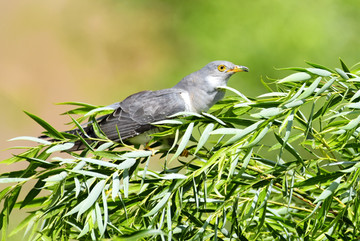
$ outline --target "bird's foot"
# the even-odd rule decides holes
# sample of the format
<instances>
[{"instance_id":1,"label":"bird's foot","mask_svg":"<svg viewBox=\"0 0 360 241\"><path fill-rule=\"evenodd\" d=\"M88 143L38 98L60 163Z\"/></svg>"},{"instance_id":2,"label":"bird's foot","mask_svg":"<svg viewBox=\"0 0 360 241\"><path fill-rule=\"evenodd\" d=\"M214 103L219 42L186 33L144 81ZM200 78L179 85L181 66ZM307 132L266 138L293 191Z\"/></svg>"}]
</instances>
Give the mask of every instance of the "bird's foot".
<instances>
[{"instance_id":1,"label":"bird's foot","mask_svg":"<svg viewBox=\"0 0 360 241\"><path fill-rule=\"evenodd\" d=\"M180 155L180 156L184 157L188 157L189 155L189 151L186 149L184 149Z\"/></svg>"},{"instance_id":2,"label":"bird's foot","mask_svg":"<svg viewBox=\"0 0 360 241\"><path fill-rule=\"evenodd\" d=\"M158 150L155 149L150 147L148 144L149 143L147 143L144 148L144 149L152 152L152 156L154 156Z\"/></svg>"}]
</instances>

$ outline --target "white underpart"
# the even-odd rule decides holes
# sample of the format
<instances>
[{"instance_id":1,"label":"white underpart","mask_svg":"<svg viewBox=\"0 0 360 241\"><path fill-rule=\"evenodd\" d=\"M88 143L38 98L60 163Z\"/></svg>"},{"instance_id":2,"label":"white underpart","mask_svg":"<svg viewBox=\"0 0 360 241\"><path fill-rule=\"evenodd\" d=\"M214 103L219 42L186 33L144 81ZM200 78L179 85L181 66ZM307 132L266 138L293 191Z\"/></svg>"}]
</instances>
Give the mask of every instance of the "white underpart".
<instances>
[{"instance_id":1,"label":"white underpart","mask_svg":"<svg viewBox=\"0 0 360 241\"><path fill-rule=\"evenodd\" d=\"M214 89L218 87L225 86L226 86L226 82L223 78L216 76L217 77L213 76L208 76L206 77L206 81L208 85L209 86L214 88Z\"/></svg>"},{"instance_id":2,"label":"white underpart","mask_svg":"<svg viewBox=\"0 0 360 241\"><path fill-rule=\"evenodd\" d=\"M190 112L196 112L196 111L193 106L192 103L189 93L185 91L184 91L180 94L185 103L185 111Z\"/></svg>"}]
</instances>

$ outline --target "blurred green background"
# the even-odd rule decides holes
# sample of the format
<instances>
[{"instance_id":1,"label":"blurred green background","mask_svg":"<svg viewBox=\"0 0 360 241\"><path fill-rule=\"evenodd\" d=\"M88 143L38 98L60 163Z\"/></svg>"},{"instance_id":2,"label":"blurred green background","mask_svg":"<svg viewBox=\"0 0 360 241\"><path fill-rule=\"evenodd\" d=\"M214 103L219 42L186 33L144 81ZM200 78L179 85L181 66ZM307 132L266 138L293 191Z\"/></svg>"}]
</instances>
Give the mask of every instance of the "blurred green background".
<instances>
[{"instance_id":1,"label":"blurred green background","mask_svg":"<svg viewBox=\"0 0 360 241\"><path fill-rule=\"evenodd\" d=\"M67 129L63 124L69 121L68 116L58 116L69 107L53 105L57 103L67 101L79 101L99 105L107 105L121 100L132 93L148 89L159 89L173 86L183 77L214 60L227 60L249 67L251 72L237 75L230 80L229 85L249 96L255 96L265 91L260 82L261 77L281 78L287 73L276 71L275 68L305 65L304 60L318 63L331 67L338 67L339 56L350 66L360 61L359 49L360 43L360 1L356 0L341 1L337 0L272 1L264 0L249 1L239 0L217 1L202 0L198 1L120 0L87 1L56 0L52 1L38 0L1 0L0 5L0 79L1 137L0 146L1 150L19 143L7 142L10 138L22 135L36 136L43 130L21 111L26 110L43 118L61 130ZM7 166L0 164L0 172L14 170L20 166ZM0 151L1 159L8 158L13 151Z\"/></svg>"}]
</instances>

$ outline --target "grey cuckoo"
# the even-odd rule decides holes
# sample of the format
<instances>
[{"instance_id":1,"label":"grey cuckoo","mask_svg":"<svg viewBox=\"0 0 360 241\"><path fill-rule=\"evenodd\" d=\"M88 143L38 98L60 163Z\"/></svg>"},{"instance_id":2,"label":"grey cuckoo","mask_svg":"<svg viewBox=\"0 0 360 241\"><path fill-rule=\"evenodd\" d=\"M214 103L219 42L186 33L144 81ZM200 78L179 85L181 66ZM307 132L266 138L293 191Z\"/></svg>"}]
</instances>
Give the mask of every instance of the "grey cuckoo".
<instances>
[{"instance_id":1,"label":"grey cuckoo","mask_svg":"<svg viewBox=\"0 0 360 241\"><path fill-rule=\"evenodd\" d=\"M132 144L145 144L148 140L149 132L155 128L151 123L166 119L170 116L179 112L191 112L200 113L205 112L217 102L223 98L226 93L217 87L226 86L229 79L234 73L248 71L248 67L236 65L227 61L215 61L208 64L199 70L185 77L172 88L153 91L143 91L131 95L122 101L111 105L114 109L112 113L99 118L98 125L103 133L111 140L116 141L125 141ZM97 137L91 124L84 128L88 137ZM83 145L77 143L72 150L76 150L83 149ZM74 134L81 134L80 130L68 131Z\"/></svg>"}]
</instances>

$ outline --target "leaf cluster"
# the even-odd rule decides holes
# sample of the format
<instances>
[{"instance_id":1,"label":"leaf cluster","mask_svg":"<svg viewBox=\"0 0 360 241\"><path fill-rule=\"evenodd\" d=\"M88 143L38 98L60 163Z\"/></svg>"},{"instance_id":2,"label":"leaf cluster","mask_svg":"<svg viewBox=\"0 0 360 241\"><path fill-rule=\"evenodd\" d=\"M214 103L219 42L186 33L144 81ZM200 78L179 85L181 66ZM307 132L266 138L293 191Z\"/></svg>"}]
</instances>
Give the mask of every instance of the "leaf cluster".
<instances>
[{"instance_id":1,"label":"leaf cluster","mask_svg":"<svg viewBox=\"0 0 360 241\"><path fill-rule=\"evenodd\" d=\"M29 215L10 235L24 229L27 238L33 240L101 240L326 240L350 240L359 239L360 215L359 163L360 103L360 70L351 70L341 61L341 68L332 69L309 62L309 68L286 68L294 72L280 80L272 80L265 84L269 92L255 98L250 98L231 88L225 88L235 93L214 106L208 114L180 113L169 120L156 123L163 131L155 134L151 145L167 142L169 138L173 139L172 146L151 151L108 140L96 125L96 116L111 110L114 106L104 108L81 103L67 103L77 107L66 114L81 114L78 119L72 117L72 123L83 132L81 123L87 120L89 125L93 125L99 137L87 142L80 136L58 131L45 121L32 114L26 113L44 128L47 136L53 138L52 142L33 137L19 137L14 139L36 142L36 146L26 147L23 153L2 162L10 164L24 161L30 163L25 169L0 175L0 183L16 183L0 191L0 199L5 203L0 215L0 224L4 237L12 208L29 208ZM19 201L18 196L25 183L35 180L34 187L26 193L24 200ZM82 141L87 147L79 153L69 151L76 141ZM150 170L149 163L155 161L163 165L161 171Z\"/></svg>"}]
</instances>

